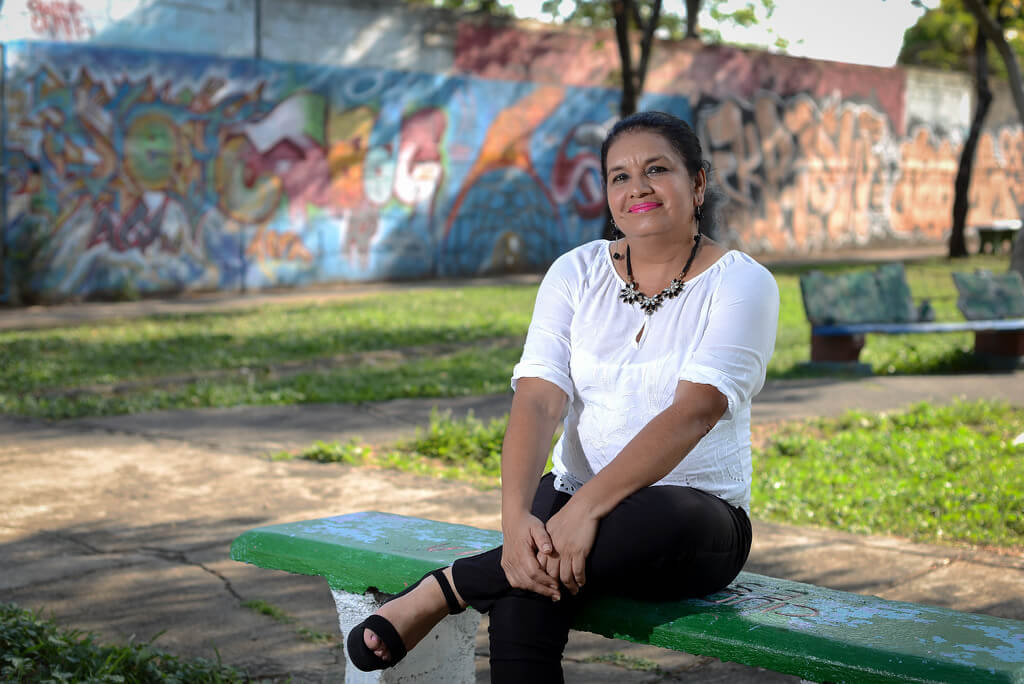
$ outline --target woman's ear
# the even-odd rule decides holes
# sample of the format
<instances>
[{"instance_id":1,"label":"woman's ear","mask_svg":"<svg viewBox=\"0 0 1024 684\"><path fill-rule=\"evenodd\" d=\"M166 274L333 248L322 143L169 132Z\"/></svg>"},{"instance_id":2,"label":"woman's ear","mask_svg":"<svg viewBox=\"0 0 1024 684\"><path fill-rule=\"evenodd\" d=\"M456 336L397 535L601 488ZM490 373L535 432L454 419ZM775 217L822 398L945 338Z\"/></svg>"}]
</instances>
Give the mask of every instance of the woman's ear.
<instances>
[{"instance_id":1,"label":"woman's ear","mask_svg":"<svg viewBox=\"0 0 1024 684\"><path fill-rule=\"evenodd\" d=\"M695 199L697 204L703 204L705 191L707 184L707 176L704 168L702 166L698 171L694 178L694 191Z\"/></svg>"}]
</instances>

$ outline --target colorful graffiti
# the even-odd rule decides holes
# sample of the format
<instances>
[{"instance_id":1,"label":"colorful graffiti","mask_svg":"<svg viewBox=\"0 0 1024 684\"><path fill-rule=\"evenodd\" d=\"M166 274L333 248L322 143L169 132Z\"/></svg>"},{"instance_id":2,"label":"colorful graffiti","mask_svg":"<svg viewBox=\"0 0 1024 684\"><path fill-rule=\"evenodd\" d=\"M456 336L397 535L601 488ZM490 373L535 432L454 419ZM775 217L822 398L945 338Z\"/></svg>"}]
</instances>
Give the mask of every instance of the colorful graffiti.
<instances>
[{"instance_id":1,"label":"colorful graffiti","mask_svg":"<svg viewBox=\"0 0 1024 684\"><path fill-rule=\"evenodd\" d=\"M576 81L607 82L607 50L589 66L569 60L587 41L558 42L539 34L520 40L510 32L460 27L456 63L479 74L459 76L309 65L39 43L6 45L6 222L3 226L5 286L19 254L33 254L32 288L53 299L140 292L252 288L332 281L460 276L541 270L559 254L602 233L604 205L598 153L605 129L618 110L617 90L576 85ZM718 237L752 253L801 253L884 242L937 243L947 236L961 132L904 121L906 78L898 71L825 64L716 47L696 50L661 50L651 73L651 88L673 88L676 94L648 93L640 107L672 111L692 122L715 169L714 179L728 199ZM1024 131L1017 125L986 130L979 143L969 222L978 223L1017 216L1024 205ZM483 36L532 47L524 55L499 54ZM41 16L78 5L38 0Z\"/></svg>"},{"instance_id":2,"label":"colorful graffiti","mask_svg":"<svg viewBox=\"0 0 1024 684\"><path fill-rule=\"evenodd\" d=\"M905 71L802 59L723 46L700 46L663 42L654 49L646 89L684 95L694 107L693 123L716 170L717 179L728 200L723 235L734 244L755 253L800 253L880 242L936 242L944 240L951 220L953 186L963 131L948 131L924 122L906 126L908 89ZM595 32L525 31L511 25L497 27L466 22L458 26L454 60L459 69L489 77L562 84L615 83L617 64L613 37ZM980 144L970 196L972 223L1017 217L1024 206L1022 131L1019 125L986 130Z\"/></svg>"},{"instance_id":3,"label":"colorful graffiti","mask_svg":"<svg viewBox=\"0 0 1024 684\"><path fill-rule=\"evenodd\" d=\"M953 200L953 184L960 155L960 142L918 125L904 140L894 134L888 118L873 106L834 98L817 101L806 94L784 99L763 91L750 102L705 100L696 108L697 129L722 189L731 201L727 209L729 237L751 251L763 253L802 253L888 241L923 243L943 241L948 233ZM970 194L972 223L1017 216L1024 201L1022 142L1024 135L1018 126L983 134Z\"/></svg>"},{"instance_id":4,"label":"colorful graffiti","mask_svg":"<svg viewBox=\"0 0 1024 684\"><path fill-rule=\"evenodd\" d=\"M542 269L562 251L601 234L603 210L597 149L617 99L614 91L501 83L479 79L283 64L43 44L17 44L9 47L7 157L12 168L5 241L18 244L26 230L41 231L44 245L34 287L53 299L108 294L128 288L149 292L303 284L320 281L455 276ZM677 98L680 114L688 115L685 100Z\"/></svg>"}]
</instances>

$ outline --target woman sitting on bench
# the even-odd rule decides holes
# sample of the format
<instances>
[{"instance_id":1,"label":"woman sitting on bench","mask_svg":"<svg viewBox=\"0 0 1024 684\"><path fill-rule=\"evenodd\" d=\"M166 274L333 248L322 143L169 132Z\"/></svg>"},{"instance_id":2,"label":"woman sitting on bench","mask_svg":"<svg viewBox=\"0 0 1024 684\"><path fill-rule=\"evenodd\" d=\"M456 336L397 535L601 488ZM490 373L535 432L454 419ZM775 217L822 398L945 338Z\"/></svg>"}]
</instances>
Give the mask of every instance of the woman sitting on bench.
<instances>
[{"instance_id":1,"label":"woman sitting on bench","mask_svg":"<svg viewBox=\"0 0 1024 684\"><path fill-rule=\"evenodd\" d=\"M503 546L432 572L352 630L347 639L349 658L362 670L392 667L446 615L471 607L490 614L491 682L562 682L561 657L575 613L587 598L608 593L661 601L703 596L727 586L742 569L750 548L750 401L762 386L775 341L779 305L777 285L770 273L745 254L725 249L700 231L709 221L707 170L698 138L684 121L656 111L626 117L612 128L602 146L602 168L610 210L621 239L592 241L557 258L540 286L522 358L513 371L514 396L502 454L502 512ZM553 451L554 471L542 476L552 436L560 420L565 428Z\"/></svg>"}]
</instances>

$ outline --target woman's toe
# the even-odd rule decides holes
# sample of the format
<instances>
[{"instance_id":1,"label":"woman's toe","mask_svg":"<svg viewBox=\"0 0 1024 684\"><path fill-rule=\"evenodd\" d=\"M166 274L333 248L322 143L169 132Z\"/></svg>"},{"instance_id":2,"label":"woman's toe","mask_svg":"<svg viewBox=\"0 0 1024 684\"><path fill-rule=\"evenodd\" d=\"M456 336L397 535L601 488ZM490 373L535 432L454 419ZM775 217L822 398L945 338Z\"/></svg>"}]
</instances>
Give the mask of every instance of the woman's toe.
<instances>
[{"instance_id":1,"label":"woman's toe","mask_svg":"<svg viewBox=\"0 0 1024 684\"><path fill-rule=\"evenodd\" d=\"M375 632L369 629L364 629L364 643L369 650L376 652L383 648L383 643L382 641Z\"/></svg>"}]
</instances>

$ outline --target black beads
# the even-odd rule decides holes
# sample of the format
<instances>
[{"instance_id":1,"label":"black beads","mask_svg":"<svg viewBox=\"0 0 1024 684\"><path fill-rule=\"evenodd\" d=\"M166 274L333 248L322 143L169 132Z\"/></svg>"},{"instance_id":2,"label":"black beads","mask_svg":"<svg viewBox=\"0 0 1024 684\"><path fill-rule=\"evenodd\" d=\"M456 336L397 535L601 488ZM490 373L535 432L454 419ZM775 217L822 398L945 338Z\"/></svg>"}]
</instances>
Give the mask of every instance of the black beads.
<instances>
[{"instance_id":1,"label":"black beads","mask_svg":"<svg viewBox=\"0 0 1024 684\"><path fill-rule=\"evenodd\" d=\"M698 250L702 235L698 232L694 239L694 245L680 275L672 280L668 286L653 296L649 297L640 292L632 273L630 250L628 244L626 250L627 272L628 282L620 291L620 300L629 305L638 304L647 316L652 315L662 304L666 300L677 296L685 290L683 281L690 268Z\"/></svg>"}]
</instances>

